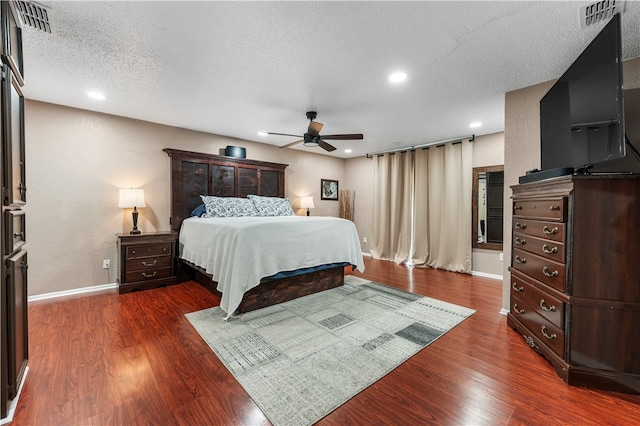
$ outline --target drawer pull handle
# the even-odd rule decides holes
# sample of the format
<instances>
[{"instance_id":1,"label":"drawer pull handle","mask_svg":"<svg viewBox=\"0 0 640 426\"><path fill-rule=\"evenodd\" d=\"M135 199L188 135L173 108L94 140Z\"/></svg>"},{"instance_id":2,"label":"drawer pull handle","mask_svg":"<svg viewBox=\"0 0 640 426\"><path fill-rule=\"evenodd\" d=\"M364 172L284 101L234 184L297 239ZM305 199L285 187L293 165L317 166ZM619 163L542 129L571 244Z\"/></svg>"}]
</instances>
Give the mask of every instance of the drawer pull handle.
<instances>
[{"instance_id":1,"label":"drawer pull handle","mask_svg":"<svg viewBox=\"0 0 640 426\"><path fill-rule=\"evenodd\" d=\"M167 248L165 246L163 249L164 254L165 253L167 252Z\"/></svg>"},{"instance_id":2,"label":"drawer pull handle","mask_svg":"<svg viewBox=\"0 0 640 426\"><path fill-rule=\"evenodd\" d=\"M543 270L543 274L548 277L557 277L558 275L558 271L556 270L552 272L549 272L549 270L546 265L545 267L544 265Z\"/></svg>"},{"instance_id":3,"label":"drawer pull handle","mask_svg":"<svg viewBox=\"0 0 640 426\"><path fill-rule=\"evenodd\" d=\"M142 272L142 275L146 278L151 278L155 276L156 276L157 272L158 271L154 271L153 274L148 274L144 272Z\"/></svg>"},{"instance_id":4,"label":"drawer pull handle","mask_svg":"<svg viewBox=\"0 0 640 426\"><path fill-rule=\"evenodd\" d=\"M157 264L157 260L154 260L153 263L147 263L146 261L142 261L143 266L147 267L151 267L156 265Z\"/></svg>"},{"instance_id":5,"label":"drawer pull handle","mask_svg":"<svg viewBox=\"0 0 640 426\"><path fill-rule=\"evenodd\" d=\"M516 229L521 230L525 230L527 226L527 224L525 223L520 224L519 222L516 222L515 227Z\"/></svg>"},{"instance_id":6,"label":"drawer pull handle","mask_svg":"<svg viewBox=\"0 0 640 426\"><path fill-rule=\"evenodd\" d=\"M514 205L514 211L522 210L523 208L524 207L520 205L516 205L515 207Z\"/></svg>"},{"instance_id":7,"label":"drawer pull handle","mask_svg":"<svg viewBox=\"0 0 640 426\"><path fill-rule=\"evenodd\" d=\"M548 335L547 330L545 325L542 325L541 330L541 332L545 338L552 340L556 339L557 338L557 334L555 333L549 334Z\"/></svg>"},{"instance_id":8,"label":"drawer pull handle","mask_svg":"<svg viewBox=\"0 0 640 426\"><path fill-rule=\"evenodd\" d=\"M131 251L132 254L136 254L136 251L135 250L131 250Z\"/></svg>"},{"instance_id":9,"label":"drawer pull handle","mask_svg":"<svg viewBox=\"0 0 640 426\"><path fill-rule=\"evenodd\" d=\"M515 262L519 264L525 264L526 262L526 258L522 258L516 255L515 258Z\"/></svg>"},{"instance_id":10,"label":"drawer pull handle","mask_svg":"<svg viewBox=\"0 0 640 426\"><path fill-rule=\"evenodd\" d=\"M547 235L553 235L558 233L558 227L554 227L553 229L549 229L546 225L543 228L543 232Z\"/></svg>"},{"instance_id":11,"label":"drawer pull handle","mask_svg":"<svg viewBox=\"0 0 640 426\"><path fill-rule=\"evenodd\" d=\"M513 282L512 287L516 292L520 292L524 291L524 287L521 286L519 287L516 282Z\"/></svg>"},{"instance_id":12,"label":"drawer pull handle","mask_svg":"<svg viewBox=\"0 0 640 426\"><path fill-rule=\"evenodd\" d=\"M560 210L560 206L549 206L549 210L552 211L558 211Z\"/></svg>"},{"instance_id":13,"label":"drawer pull handle","mask_svg":"<svg viewBox=\"0 0 640 426\"><path fill-rule=\"evenodd\" d=\"M531 348L535 349L539 349L532 337L528 336L523 336L525 341Z\"/></svg>"},{"instance_id":14,"label":"drawer pull handle","mask_svg":"<svg viewBox=\"0 0 640 426\"><path fill-rule=\"evenodd\" d=\"M517 304L518 303L514 304L513 308L516 313L520 314L524 314L525 312L525 310L523 309L519 309Z\"/></svg>"},{"instance_id":15,"label":"drawer pull handle","mask_svg":"<svg viewBox=\"0 0 640 426\"><path fill-rule=\"evenodd\" d=\"M554 305L550 306L547 305L544 299L541 299L539 304L542 309L547 312L554 312L556 311L556 307Z\"/></svg>"},{"instance_id":16,"label":"drawer pull handle","mask_svg":"<svg viewBox=\"0 0 640 426\"><path fill-rule=\"evenodd\" d=\"M526 239L521 239L517 237L515 239L515 243L516 245L520 245L522 246L526 245Z\"/></svg>"},{"instance_id":17,"label":"drawer pull handle","mask_svg":"<svg viewBox=\"0 0 640 426\"><path fill-rule=\"evenodd\" d=\"M558 250L557 246L555 246L551 248L545 244L542 247L542 251L547 254L554 254L558 252Z\"/></svg>"},{"instance_id":18,"label":"drawer pull handle","mask_svg":"<svg viewBox=\"0 0 640 426\"><path fill-rule=\"evenodd\" d=\"M13 237L16 238L24 239L24 232L20 232L19 233L15 233L14 232Z\"/></svg>"}]
</instances>

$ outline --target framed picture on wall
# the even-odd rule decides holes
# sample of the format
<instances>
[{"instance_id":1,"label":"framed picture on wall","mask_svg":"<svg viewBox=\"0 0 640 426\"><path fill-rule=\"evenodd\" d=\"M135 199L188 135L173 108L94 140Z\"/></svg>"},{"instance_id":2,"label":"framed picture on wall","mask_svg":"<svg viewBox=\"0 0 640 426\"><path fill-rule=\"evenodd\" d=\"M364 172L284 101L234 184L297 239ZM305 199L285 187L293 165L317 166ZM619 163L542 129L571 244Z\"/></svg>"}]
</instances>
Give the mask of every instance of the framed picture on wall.
<instances>
[{"instance_id":1,"label":"framed picture on wall","mask_svg":"<svg viewBox=\"0 0 640 426\"><path fill-rule=\"evenodd\" d=\"M321 179L321 200L333 200L338 201L338 180Z\"/></svg>"}]
</instances>

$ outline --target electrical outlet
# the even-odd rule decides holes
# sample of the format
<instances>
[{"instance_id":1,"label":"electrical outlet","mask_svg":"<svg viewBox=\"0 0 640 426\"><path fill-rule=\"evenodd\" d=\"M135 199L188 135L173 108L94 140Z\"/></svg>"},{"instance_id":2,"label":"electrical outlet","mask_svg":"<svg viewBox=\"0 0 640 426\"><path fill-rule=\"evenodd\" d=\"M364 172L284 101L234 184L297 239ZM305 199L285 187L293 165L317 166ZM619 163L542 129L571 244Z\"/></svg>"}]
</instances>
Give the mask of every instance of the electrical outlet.
<instances>
[{"instance_id":1,"label":"electrical outlet","mask_svg":"<svg viewBox=\"0 0 640 426\"><path fill-rule=\"evenodd\" d=\"M499 256L499 261L503 262L504 260L504 253L500 253Z\"/></svg>"},{"instance_id":2,"label":"electrical outlet","mask_svg":"<svg viewBox=\"0 0 640 426\"><path fill-rule=\"evenodd\" d=\"M103 261L103 269L110 269L110 259L106 259L104 260Z\"/></svg>"},{"instance_id":3,"label":"electrical outlet","mask_svg":"<svg viewBox=\"0 0 640 426\"><path fill-rule=\"evenodd\" d=\"M368 240L367 241L367 237L363 237L363 243L366 244L367 244Z\"/></svg>"}]
</instances>

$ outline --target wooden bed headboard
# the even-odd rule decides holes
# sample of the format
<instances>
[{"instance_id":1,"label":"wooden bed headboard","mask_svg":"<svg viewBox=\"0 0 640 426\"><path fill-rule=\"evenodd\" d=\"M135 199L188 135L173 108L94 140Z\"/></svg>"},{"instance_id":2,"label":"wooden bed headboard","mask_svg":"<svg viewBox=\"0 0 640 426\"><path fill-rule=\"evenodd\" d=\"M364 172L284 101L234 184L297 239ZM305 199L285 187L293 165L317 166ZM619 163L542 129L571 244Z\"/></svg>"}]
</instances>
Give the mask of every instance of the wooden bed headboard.
<instances>
[{"instance_id":1,"label":"wooden bed headboard","mask_svg":"<svg viewBox=\"0 0 640 426\"><path fill-rule=\"evenodd\" d=\"M202 203L200 195L212 195L222 197L245 197L250 194L269 196L284 197L285 171L287 164L274 163L166 148L162 150L171 158L171 215L170 222L172 231L179 231L183 219L188 217L193 209Z\"/></svg>"}]
</instances>

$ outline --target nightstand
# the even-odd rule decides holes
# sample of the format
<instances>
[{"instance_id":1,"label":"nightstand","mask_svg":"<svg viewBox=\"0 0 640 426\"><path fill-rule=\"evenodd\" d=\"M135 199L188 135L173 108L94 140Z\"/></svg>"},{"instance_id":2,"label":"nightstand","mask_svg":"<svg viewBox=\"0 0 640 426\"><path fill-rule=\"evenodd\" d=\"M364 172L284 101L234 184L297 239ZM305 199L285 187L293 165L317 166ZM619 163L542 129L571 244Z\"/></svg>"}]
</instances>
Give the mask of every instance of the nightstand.
<instances>
[{"instance_id":1,"label":"nightstand","mask_svg":"<svg viewBox=\"0 0 640 426\"><path fill-rule=\"evenodd\" d=\"M120 265L119 293L125 293L135 290L154 288L165 285L177 284L176 261L177 234L170 232L158 232L156 233L126 234L117 234Z\"/></svg>"}]
</instances>

